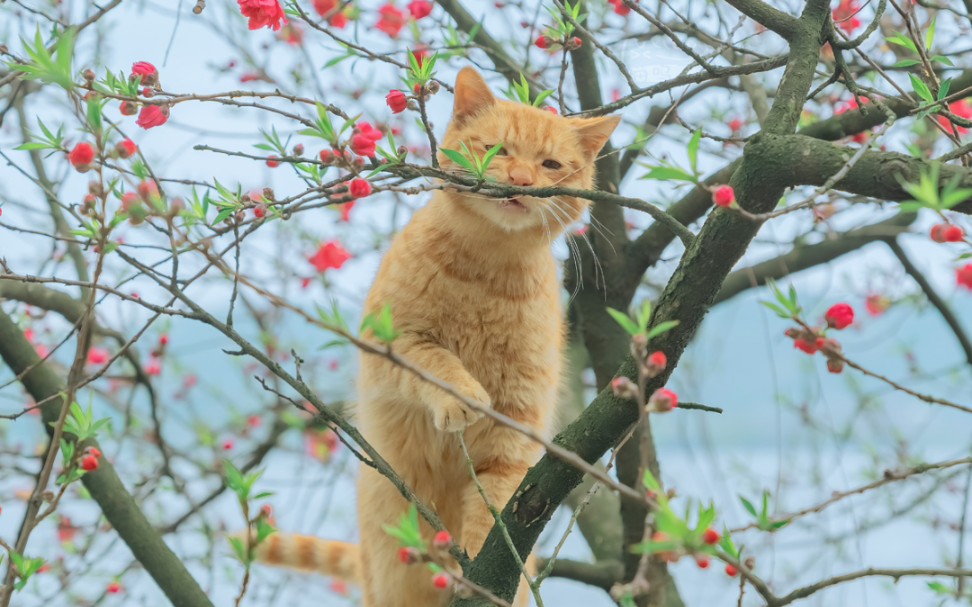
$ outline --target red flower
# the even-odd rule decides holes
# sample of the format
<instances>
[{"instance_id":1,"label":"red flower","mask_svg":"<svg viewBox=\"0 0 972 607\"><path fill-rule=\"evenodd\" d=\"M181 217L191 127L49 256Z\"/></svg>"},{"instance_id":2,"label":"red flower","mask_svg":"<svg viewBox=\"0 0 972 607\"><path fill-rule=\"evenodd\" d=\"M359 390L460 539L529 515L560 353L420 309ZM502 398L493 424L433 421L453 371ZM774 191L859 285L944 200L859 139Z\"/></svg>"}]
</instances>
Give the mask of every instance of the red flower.
<instances>
[{"instance_id":1,"label":"red flower","mask_svg":"<svg viewBox=\"0 0 972 607\"><path fill-rule=\"evenodd\" d=\"M163 125L167 122L169 115L169 108L165 105L145 105L142 109L136 122L138 126L146 130L152 128Z\"/></svg>"},{"instance_id":2,"label":"red flower","mask_svg":"<svg viewBox=\"0 0 972 607\"><path fill-rule=\"evenodd\" d=\"M130 139L126 138L116 144L115 149L119 157L126 159L136 154L138 149L136 144Z\"/></svg>"},{"instance_id":3,"label":"red flower","mask_svg":"<svg viewBox=\"0 0 972 607\"><path fill-rule=\"evenodd\" d=\"M613 393L615 397L625 399L634 399L638 394L638 388L630 379L624 376L614 377L610 384Z\"/></svg>"},{"instance_id":4,"label":"red flower","mask_svg":"<svg viewBox=\"0 0 972 607\"><path fill-rule=\"evenodd\" d=\"M110 594L118 594L122 592L122 585L118 582L112 582L107 586L106 591Z\"/></svg>"},{"instance_id":5,"label":"red flower","mask_svg":"<svg viewBox=\"0 0 972 607\"><path fill-rule=\"evenodd\" d=\"M87 363L93 365L101 365L108 361L109 357L108 351L102 348L90 348L88 352Z\"/></svg>"},{"instance_id":6,"label":"red flower","mask_svg":"<svg viewBox=\"0 0 972 607\"><path fill-rule=\"evenodd\" d=\"M433 546L440 549L445 549L449 548L452 544L452 538L451 534L447 531L440 531L435 534L432 542Z\"/></svg>"},{"instance_id":7,"label":"red flower","mask_svg":"<svg viewBox=\"0 0 972 607\"><path fill-rule=\"evenodd\" d=\"M222 449L225 451L233 450L234 444L231 440L227 440L222 444Z\"/></svg>"},{"instance_id":8,"label":"red flower","mask_svg":"<svg viewBox=\"0 0 972 607\"><path fill-rule=\"evenodd\" d=\"M133 81L140 77L140 83L145 86L152 87L159 85L158 73L157 69L153 64L142 61L133 64L130 79Z\"/></svg>"},{"instance_id":9,"label":"red flower","mask_svg":"<svg viewBox=\"0 0 972 607\"><path fill-rule=\"evenodd\" d=\"M653 393L649 400L649 404L656 412L666 412L678 406L678 397L676 393L665 388L660 388Z\"/></svg>"},{"instance_id":10,"label":"red flower","mask_svg":"<svg viewBox=\"0 0 972 607\"><path fill-rule=\"evenodd\" d=\"M408 565L418 562L420 555L417 549L408 547L399 548L398 556L401 563Z\"/></svg>"},{"instance_id":11,"label":"red flower","mask_svg":"<svg viewBox=\"0 0 972 607\"><path fill-rule=\"evenodd\" d=\"M542 35L536 39L535 44L538 48L546 50L550 45L552 43L552 39L545 35Z\"/></svg>"},{"instance_id":12,"label":"red flower","mask_svg":"<svg viewBox=\"0 0 972 607\"><path fill-rule=\"evenodd\" d=\"M957 284L970 290L972 290L972 264L968 264L963 267L958 269L956 274Z\"/></svg>"},{"instance_id":13,"label":"red flower","mask_svg":"<svg viewBox=\"0 0 972 607\"><path fill-rule=\"evenodd\" d=\"M862 24L856 15L861 9L856 0L841 0L837 8L833 9L832 18L836 25L849 35L852 35Z\"/></svg>"},{"instance_id":14,"label":"red flower","mask_svg":"<svg viewBox=\"0 0 972 607\"><path fill-rule=\"evenodd\" d=\"M738 571L736 567L730 564L726 566L725 570L726 574L730 577L734 577L738 575Z\"/></svg>"},{"instance_id":15,"label":"red flower","mask_svg":"<svg viewBox=\"0 0 972 607\"><path fill-rule=\"evenodd\" d=\"M286 43L293 46L300 46L303 42L303 30L299 28L296 24L291 23L284 26L283 29L279 32L278 37Z\"/></svg>"},{"instance_id":16,"label":"red flower","mask_svg":"<svg viewBox=\"0 0 972 607\"><path fill-rule=\"evenodd\" d=\"M709 527L703 534L703 542L709 545L714 545L718 543L720 539L720 534L715 530Z\"/></svg>"},{"instance_id":17,"label":"red flower","mask_svg":"<svg viewBox=\"0 0 972 607\"><path fill-rule=\"evenodd\" d=\"M709 568L711 562L708 557L696 557L696 562L697 566L701 569L705 569Z\"/></svg>"},{"instance_id":18,"label":"red flower","mask_svg":"<svg viewBox=\"0 0 972 607\"><path fill-rule=\"evenodd\" d=\"M80 172L86 172L95 158L95 150L90 144L82 142L78 144L69 152L67 156L70 163L74 168Z\"/></svg>"},{"instance_id":19,"label":"red flower","mask_svg":"<svg viewBox=\"0 0 972 607\"><path fill-rule=\"evenodd\" d=\"M98 469L99 465L99 461L98 458L92 455L87 455L81 458L81 468L87 472L91 472Z\"/></svg>"},{"instance_id":20,"label":"red flower","mask_svg":"<svg viewBox=\"0 0 972 607\"><path fill-rule=\"evenodd\" d=\"M398 34L405 24L405 14L392 4L386 4L378 10L380 18L375 27L392 38L397 38Z\"/></svg>"},{"instance_id":21,"label":"red flower","mask_svg":"<svg viewBox=\"0 0 972 607\"><path fill-rule=\"evenodd\" d=\"M249 30L255 30L264 27L270 27L275 31L279 31L282 25L288 22L283 9L278 0L238 0L239 7L243 16L249 18Z\"/></svg>"},{"instance_id":22,"label":"red flower","mask_svg":"<svg viewBox=\"0 0 972 607\"><path fill-rule=\"evenodd\" d=\"M624 4L623 0L609 0L609 2L614 8L615 13L621 16L625 16L631 12L631 8Z\"/></svg>"},{"instance_id":23,"label":"red flower","mask_svg":"<svg viewBox=\"0 0 972 607\"><path fill-rule=\"evenodd\" d=\"M309 262L316 268L318 272L324 272L329 269L339 269L352 257L341 244L335 241L331 241L321 245L318 250L313 256L309 258Z\"/></svg>"},{"instance_id":24,"label":"red flower","mask_svg":"<svg viewBox=\"0 0 972 607\"><path fill-rule=\"evenodd\" d=\"M350 213L355 204L353 200L346 203L339 205L341 210L341 216L340 220L343 222L350 222Z\"/></svg>"},{"instance_id":25,"label":"red flower","mask_svg":"<svg viewBox=\"0 0 972 607\"><path fill-rule=\"evenodd\" d=\"M794 340L794 346L804 352L811 355L815 354L818 350L817 346L815 341L811 342L803 338L798 338Z\"/></svg>"},{"instance_id":26,"label":"red flower","mask_svg":"<svg viewBox=\"0 0 972 607\"><path fill-rule=\"evenodd\" d=\"M373 157L376 153L376 145L375 141L360 133L357 133L351 137L351 148L354 153L363 156Z\"/></svg>"},{"instance_id":27,"label":"red flower","mask_svg":"<svg viewBox=\"0 0 972 607\"><path fill-rule=\"evenodd\" d=\"M328 20L330 24L333 28L342 29L348 24L348 19L346 15L342 12L336 14Z\"/></svg>"},{"instance_id":28,"label":"red flower","mask_svg":"<svg viewBox=\"0 0 972 607\"><path fill-rule=\"evenodd\" d=\"M322 17L326 18L330 16L332 12L337 8L337 0L314 0L313 5L316 12Z\"/></svg>"},{"instance_id":29,"label":"red flower","mask_svg":"<svg viewBox=\"0 0 972 607\"><path fill-rule=\"evenodd\" d=\"M130 116L135 115L138 111L138 106L135 102L129 101L123 101L120 105L119 110L122 115L126 116Z\"/></svg>"},{"instance_id":30,"label":"red flower","mask_svg":"<svg viewBox=\"0 0 972 607\"><path fill-rule=\"evenodd\" d=\"M854 311L852 307L845 303L838 303L831 307L825 314L825 319L830 327L841 330L852 324L854 319Z\"/></svg>"},{"instance_id":31,"label":"red flower","mask_svg":"<svg viewBox=\"0 0 972 607\"><path fill-rule=\"evenodd\" d=\"M343 596L349 596L349 589L347 583L341 580L332 580L329 585L329 589L336 594Z\"/></svg>"},{"instance_id":32,"label":"red flower","mask_svg":"<svg viewBox=\"0 0 972 607\"><path fill-rule=\"evenodd\" d=\"M866 310L871 316L878 316L882 314L890 307L891 303L890 299L884 295L876 294L871 294L867 296L865 304Z\"/></svg>"},{"instance_id":33,"label":"red flower","mask_svg":"<svg viewBox=\"0 0 972 607\"><path fill-rule=\"evenodd\" d=\"M830 373L838 374L842 372L844 368L845 364L843 360L836 358L828 358L826 364L827 368Z\"/></svg>"},{"instance_id":34,"label":"red flower","mask_svg":"<svg viewBox=\"0 0 972 607\"><path fill-rule=\"evenodd\" d=\"M959 117L967 119L972 119L972 105L965 99L961 99L948 105L949 112ZM955 125L945 116L937 116L936 118L946 131L954 135L964 135L970 130L966 127Z\"/></svg>"},{"instance_id":35,"label":"red flower","mask_svg":"<svg viewBox=\"0 0 972 607\"><path fill-rule=\"evenodd\" d=\"M360 156L364 156L373 157L376 152L376 142L382 138L383 134L366 122L361 122L356 125L356 132L351 139L351 148L354 153Z\"/></svg>"},{"instance_id":36,"label":"red flower","mask_svg":"<svg viewBox=\"0 0 972 607\"><path fill-rule=\"evenodd\" d=\"M743 120L738 118L731 120L728 124L730 130L734 133L741 131L741 130L745 124Z\"/></svg>"},{"instance_id":37,"label":"red flower","mask_svg":"<svg viewBox=\"0 0 972 607\"><path fill-rule=\"evenodd\" d=\"M281 166L277 156L271 154L266 161L266 165L270 168L275 168Z\"/></svg>"},{"instance_id":38,"label":"red flower","mask_svg":"<svg viewBox=\"0 0 972 607\"><path fill-rule=\"evenodd\" d=\"M403 112L407 107L408 100L406 96L402 91L396 89L390 91L386 96L386 103L393 113L397 114Z\"/></svg>"},{"instance_id":39,"label":"red flower","mask_svg":"<svg viewBox=\"0 0 972 607\"><path fill-rule=\"evenodd\" d=\"M349 189L350 194L356 198L361 198L369 196L372 192L371 184L365 179L361 178L357 178L351 181Z\"/></svg>"},{"instance_id":40,"label":"red flower","mask_svg":"<svg viewBox=\"0 0 972 607\"><path fill-rule=\"evenodd\" d=\"M667 365L667 357L664 352L660 351L656 351L649 355L648 360L649 365L660 369L664 369Z\"/></svg>"},{"instance_id":41,"label":"red flower","mask_svg":"<svg viewBox=\"0 0 972 607\"><path fill-rule=\"evenodd\" d=\"M407 8L415 20L419 20L429 15L432 11L433 5L426 0L414 0L409 3Z\"/></svg>"},{"instance_id":42,"label":"red flower","mask_svg":"<svg viewBox=\"0 0 972 607\"><path fill-rule=\"evenodd\" d=\"M728 185L722 185L715 189L712 196L713 202L716 206L725 207L730 207L735 201L734 189Z\"/></svg>"},{"instance_id":43,"label":"red flower","mask_svg":"<svg viewBox=\"0 0 972 607\"><path fill-rule=\"evenodd\" d=\"M961 227L954 225L948 225L944 231L944 241L953 243L956 242L962 242L964 238L964 232Z\"/></svg>"},{"instance_id":44,"label":"red flower","mask_svg":"<svg viewBox=\"0 0 972 607\"><path fill-rule=\"evenodd\" d=\"M145 370L147 375L152 376L157 376L161 375L161 365L160 361L156 358L152 358L149 364L147 365Z\"/></svg>"},{"instance_id":45,"label":"red flower","mask_svg":"<svg viewBox=\"0 0 972 607\"><path fill-rule=\"evenodd\" d=\"M143 180L137 184L137 190L139 195L144 201L148 202L155 198L160 198L160 192L157 183L153 180Z\"/></svg>"},{"instance_id":46,"label":"red flower","mask_svg":"<svg viewBox=\"0 0 972 607\"><path fill-rule=\"evenodd\" d=\"M432 577L432 581L433 585L436 589L443 590L448 588L451 584L451 580L449 576L445 572L441 572Z\"/></svg>"}]
</instances>

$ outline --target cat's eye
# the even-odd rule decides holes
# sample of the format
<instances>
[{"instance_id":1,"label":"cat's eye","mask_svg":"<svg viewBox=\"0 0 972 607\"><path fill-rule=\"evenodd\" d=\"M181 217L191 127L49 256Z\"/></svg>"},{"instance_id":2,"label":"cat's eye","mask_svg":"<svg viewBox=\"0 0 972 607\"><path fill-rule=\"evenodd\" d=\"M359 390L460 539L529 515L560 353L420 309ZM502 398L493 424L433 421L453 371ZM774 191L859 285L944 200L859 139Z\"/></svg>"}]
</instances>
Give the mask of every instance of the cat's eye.
<instances>
[{"instance_id":1,"label":"cat's eye","mask_svg":"<svg viewBox=\"0 0 972 607\"><path fill-rule=\"evenodd\" d=\"M508 156L507 151L505 147L501 147L495 155L498 156ZM501 144L483 144L485 149L488 151Z\"/></svg>"},{"instance_id":2,"label":"cat's eye","mask_svg":"<svg viewBox=\"0 0 972 607\"><path fill-rule=\"evenodd\" d=\"M561 163L555 160L551 159L546 159L542 164L543 167L554 170L559 169L563 166Z\"/></svg>"}]
</instances>

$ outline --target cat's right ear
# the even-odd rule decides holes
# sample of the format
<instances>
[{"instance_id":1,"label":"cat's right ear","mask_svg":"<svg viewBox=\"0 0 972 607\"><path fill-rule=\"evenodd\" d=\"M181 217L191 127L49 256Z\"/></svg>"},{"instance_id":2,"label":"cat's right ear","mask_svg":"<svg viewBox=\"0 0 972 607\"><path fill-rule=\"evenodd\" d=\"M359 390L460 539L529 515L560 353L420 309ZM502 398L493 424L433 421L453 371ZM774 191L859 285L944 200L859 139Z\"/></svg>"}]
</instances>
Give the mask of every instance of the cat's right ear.
<instances>
[{"instance_id":1,"label":"cat's right ear","mask_svg":"<svg viewBox=\"0 0 972 607\"><path fill-rule=\"evenodd\" d=\"M495 104L496 100L482 76L474 68L466 67L459 72L455 86L453 120L457 122L461 122Z\"/></svg>"}]
</instances>

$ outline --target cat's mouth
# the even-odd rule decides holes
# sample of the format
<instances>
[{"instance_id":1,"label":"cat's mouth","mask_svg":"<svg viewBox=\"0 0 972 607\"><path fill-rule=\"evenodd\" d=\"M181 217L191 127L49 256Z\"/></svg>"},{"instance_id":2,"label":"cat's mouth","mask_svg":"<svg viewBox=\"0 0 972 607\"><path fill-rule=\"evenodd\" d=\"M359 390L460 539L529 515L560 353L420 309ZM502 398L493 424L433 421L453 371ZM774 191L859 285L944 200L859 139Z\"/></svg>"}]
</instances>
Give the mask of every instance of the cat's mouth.
<instances>
[{"instance_id":1,"label":"cat's mouth","mask_svg":"<svg viewBox=\"0 0 972 607\"><path fill-rule=\"evenodd\" d=\"M503 199L499 202L500 208L507 211L525 213L530 210L521 202L519 198L506 198L508 199Z\"/></svg>"}]
</instances>

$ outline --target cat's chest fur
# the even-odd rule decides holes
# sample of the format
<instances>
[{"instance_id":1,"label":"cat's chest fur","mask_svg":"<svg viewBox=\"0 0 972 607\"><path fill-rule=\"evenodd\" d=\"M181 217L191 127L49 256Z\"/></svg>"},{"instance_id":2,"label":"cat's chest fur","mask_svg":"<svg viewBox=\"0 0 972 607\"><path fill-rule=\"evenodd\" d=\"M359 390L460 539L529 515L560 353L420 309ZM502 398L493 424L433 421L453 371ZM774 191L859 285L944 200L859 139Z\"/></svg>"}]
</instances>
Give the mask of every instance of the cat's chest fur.
<instances>
[{"instance_id":1,"label":"cat's chest fur","mask_svg":"<svg viewBox=\"0 0 972 607\"><path fill-rule=\"evenodd\" d=\"M520 255L509 255L507 251L488 251L463 249L466 245L435 225L423 225L420 218L418 225L409 227L394 244L370 298L370 308L391 303L396 325L400 330L415 332L455 354L473 377L479 381L491 396L495 407L511 412L546 405L555 397L560 372L563 325L556 262L548 248L537 247Z\"/></svg>"}]
</instances>

